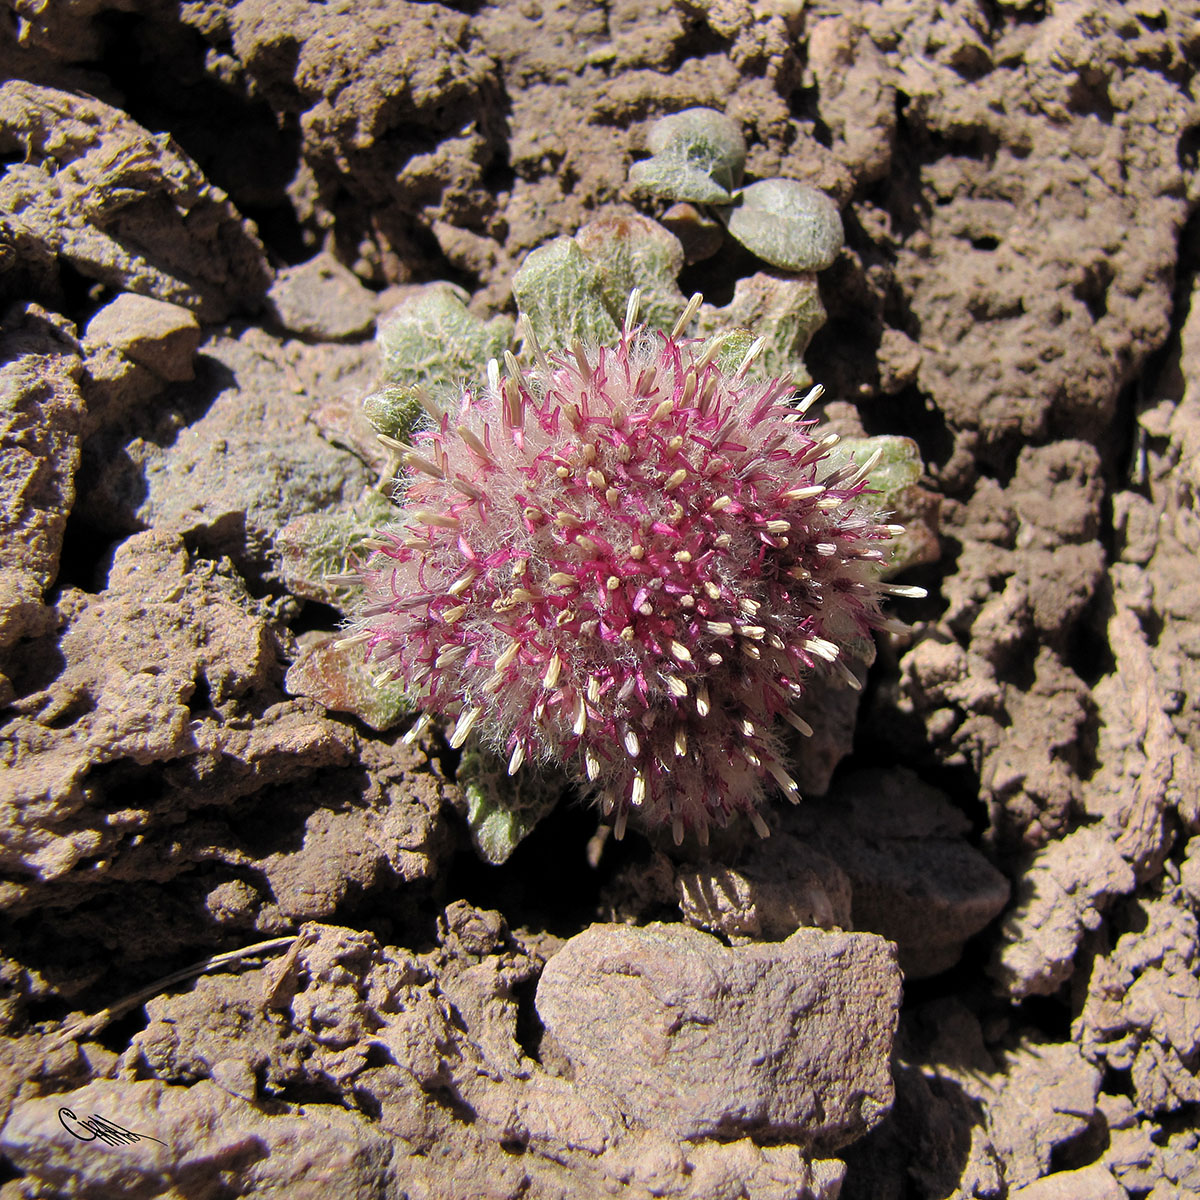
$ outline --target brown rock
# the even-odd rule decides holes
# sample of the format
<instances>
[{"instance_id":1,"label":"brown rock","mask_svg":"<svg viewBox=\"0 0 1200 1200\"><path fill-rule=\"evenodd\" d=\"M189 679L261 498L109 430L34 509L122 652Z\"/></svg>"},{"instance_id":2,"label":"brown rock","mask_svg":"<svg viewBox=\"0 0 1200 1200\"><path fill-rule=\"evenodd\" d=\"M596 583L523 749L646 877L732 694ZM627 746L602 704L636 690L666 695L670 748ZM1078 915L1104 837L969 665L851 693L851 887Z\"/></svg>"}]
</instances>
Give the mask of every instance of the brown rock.
<instances>
[{"instance_id":1,"label":"brown rock","mask_svg":"<svg viewBox=\"0 0 1200 1200\"><path fill-rule=\"evenodd\" d=\"M305 338L321 341L349 340L369 334L373 327L378 306L376 296L364 286L359 279L330 253L322 252L308 262L281 270L268 293L268 302L276 318L285 330Z\"/></svg>"},{"instance_id":2,"label":"brown rock","mask_svg":"<svg viewBox=\"0 0 1200 1200\"><path fill-rule=\"evenodd\" d=\"M800 930L784 943L731 950L709 936L683 926L652 925L644 928L596 925L570 940L548 963L538 987L536 1007L548 1031L571 1064L577 1084L609 1093L632 1121L686 1138L742 1134L787 1138L810 1146L837 1147L857 1138L885 1114L892 1100L889 1059L901 981L889 946L876 936Z\"/></svg>"},{"instance_id":3,"label":"brown rock","mask_svg":"<svg viewBox=\"0 0 1200 1200\"><path fill-rule=\"evenodd\" d=\"M1134 1096L1140 1108L1147 1113L1171 1112L1200 1102L1200 1073L1195 1066L1200 1049L1200 928L1195 915L1186 904L1160 900L1143 905L1144 927L1121 935L1111 951L1095 959L1083 1011L1073 1029L1087 1057L1112 1069L1130 1071Z\"/></svg>"},{"instance_id":4,"label":"brown rock","mask_svg":"<svg viewBox=\"0 0 1200 1200\"><path fill-rule=\"evenodd\" d=\"M1129 27L1124 5L1109 3L1093 10L1065 8L1060 21L1040 24L1040 60L1028 49L1018 54L1014 72L992 69L990 37L958 11L934 34L906 30L901 67L904 90L931 136L967 136L996 148L981 161L948 154L920 172L934 209L901 250L896 270L921 336L920 386L954 426L980 430L983 452L1007 450L1055 430L1084 438L1110 422L1119 393L1169 328L1170 294L1162 271L1183 216L1180 165L1168 127L1176 127L1188 102L1168 79L1132 65L1149 49ZM1120 74L1120 110L1155 112L1151 120L1136 119L1139 169L1128 174L1130 143L1091 108L1109 103L1102 83L1094 102L1079 75L1099 81ZM1086 44L1085 66L1069 67L1051 26L1075 22L1072 40ZM1018 179L1038 179L1048 203L1030 203L1027 191L1008 187ZM1122 233L1134 223L1155 233L1132 244ZM921 50L928 35L940 45L939 62ZM1170 56L1170 39L1145 31ZM979 79L964 86L963 69Z\"/></svg>"},{"instance_id":5,"label":"brown rock","mask_svg":"<svg viewBox=\"0 0 1200 1200\"><path fill-rule=\"evenodd\" d=\"M897 393L914 382L919 370L921 358L921 348L900 329L884 328L877 356L881 391L889 395Z\"/></svg>"},{"instance_id":6,"label":"brown rock","mask_svg":"<svg viewBox=\"0 0 1200 1200\"><path fill-rule=\"evenodd\" d=\"M310 512L331 510L359 494L372 477L360 461L331 445L305 417L325 397L347 390L368 391L376 363L371 349L358 346L285 344L253 327L236 338L218 334L204 344L205 356L224 382L199 420L180 430L178 414L164 413L158 428L120 437L93 450L80 501L90 523L113 534L150 526L196 535L206 548L262 572L267 567L276 534L293 518Z\"/></svg>"},{"instance_id":7,"label":"brown rock","mask_svg":"<svg viewBox=\"0 0 1200 1200\"><path fill-rule=\"evenodd\" d=\"M1083 827L1038 853L1023 871L1015 907L1004 923L1002 946L996 951L992 972L1013 995L1049 994L1074 971L1076 950L1086 930L1095 928L1113 898L1130 893L1138 883L1156 875L1172 843L1171 815L1179 808L1186 818L1196 794L1197 767L1191 749L1177 734L1164 710L1169 707L1145 636L1133 614L1119 603L1107 622L1108 641L1115 658L1115 669L1098 682L1091 694L1103 717L1097 753L1100 765L1083 788L1084 807L1097 824Z\"/></svg>"},{"instance_id":8,"label":"brown rock","mask_svg":"<svg viewBox=\"0 0 1200 1200\"><path fill-rule=\"evenodd\" d=\"M1026 1040L1004 1056L999 1073L967 1082L968 1090L985 1103L992 1142L1006 1166L1006 1179L1011 1189L1029 1183L1049 1172L1056 1149L1081 1136L1093 1124L1101 1073L1083 1058L1075 1044Z\"/></svg>"},{"instance_id":9,"label":"brown rock","mask_svg":"<svg viewBox=\"0 0 1200 1200\"><path fill-rule=\"evenodd\" d=\"M146 401L160 394L170 383L186 382L194 377L193 361L200 337L200 325L191 312L180 306L125 292L94 315L86 328L84 346L86 353L84 389L87 400L87 424L89 434L120 419Z\"/></svg>"},{"instance_id":10,"label":"brown rock","mask_svg":"<svg viewBox=\"0 0 1200 1200\"><path fill-rule=\"evenodd\" d=\"M509 935L499 914L458 902L448 907L439 927L440 946L426 956L381 946L369 933L327 925L307 924L288 953L260 969L248 964L236 973L207 975L180 993L148 1002L149 1026L135 1037L122 1066L169 1082L211 1080L233 1095L258 1101L288 1087L340 1099L350 1107L348 1122L388 1133L394 1152L388 1176L432 1196L592 1196L618 1193L633 1200L704 1200L741 1194L754 1200L834 1200L843 1169L836 1160L810 1158L797 1144L758 1145L750 1137L690 1142L657 1128L629 1128L606 1092L548 1074L519 1044L516 993L542 966Z\"/></svg>"},{"instance_id":11,"label":"brown rock","mask_svg":"<svg viewBox=\"0 0 1200 1200\"><path fill-rule=\"evenodd\" d=\"M824 929L851 927L851 886L848 877L831 858L786 832L752 845L733 867L710 864L679 870L674 880L682 914L688 923L737 939L783 940L800 928L811 926Z\"/></svg>"},{"instance_id":12,"label":"brown rock","mask_svg":"<svg viewBox=\"0 0 1200 1200\"><path fill-rule=\"evenodd\" d=\"M112 1196L150 1197L178 1187L195 1195L219 1193L232 1172L250 1190L285 1194L305 1200L328 1196L357 1200L378 1196L392 1152L389 1140L335 1106L306 1104L303 1116L272 1115L206 1081L179 1088L154 1081L98 1080L76 1090L18 1102L0 1137L0 1144L12 1162L49 1194L70 1195L86 1200L110 1200ZM108 1144L94 1138L97 1117L139 1135L136 1141L121 1140Z\"/></svg>"},{"instance_id":13,"label":"brown rock","mask_svg":"<svg viewBox=\"0 0 1200 1200\"><path fill-rule=\"evenodd\" d=\"M688 203L677 203L668 208L661 218L662 225L678 238L683 248L685 261L690 264L712 257L724 245L725 235L723 227L715 220Z\"/></svg>"},{"instance_id":14,"label":"brown rock","mask_svg":"<svg viewBox=\"0 0 1200 1200\"><path fill-rule=\"evenodd\" d=\"M200 326L195 316L187 308L131 293L123 293L96 313L86 326L84 342L88 351L107 347L145 368L165 382L182 382L194 378L193 359L200 340Z\"/></svg>"},{"instance_id":15,"label":"brown rock","mask_svg":"<svg viewBox=\"0 0 1200 1200\"><path fill-rule=\"evenodd\" d=\"M1116 667L1097 684L1092 693L1102 715L1098 752L1101 768L1087 782L1084 793L1088 814L1101 817L1121 855L1131 864L1140 883L1156 876L1175 839L1171 824L1174 814L1187 825L1194 822L1200 790L1200 770L1193 749L1182 739L1167 714L1175 706L1163 679L1159 676L1147 636L1132 612L1118 604L1106 627Z\"/></svg>"},{"instance_id":16,"label":"brown rock","mask_svg":"<svg viewBox=\"0 0 1200 1200\"><path fill-rule=\"evenodd\" d=\"M314 5L298 0L237 0L215 25L200 9L183 16L275 112L296 114L306 205L319 224L333 228L335 211L339 242L380 276L395 281L435 273L437 256L419 236L413 214L474 224L495 205L486 171L501 144L502 117L494 63L483 53L474 20L444 5L375 0L349 7Z\"/></svg>"},{"instance_id":17,"label":"brown rock","mask_svg":"<svg viewBox=\"0 0 1200 1200\"><path fill-rule=\"evenodd\" d=\"M1043 849L1021 868L1013 910L1006 916L1002 930L1003 941L994 958L990 971L1013 997L1053 993L1074 971L1076 950L1086 930L1100 924L1101 913L1116 896L1127 894L1136 886L1136 877L1104 831L1084 827Z\"/></svg>"},{"instance_id":18,"label":"brown rock","mask_svg":"<svg viewBox=\"0 0 1200 1200\"><path fill-rule=\"evenodd\" d=\"M60 282L57 257L41 237L13 214L0 212L0 309L10 303L35 299L55 309L64 305Z\"/></svg>"},{"instance_id":19,"label":"brown rock","mask_svg":"<svg viewBox=\"0 0 1200 1200\"><path fill-rule=\"evenodd\" d=\"M905 769L858 771L840 780L828 798L786 815L809 844L834 861L850 882L853 928L875 932L896 942L905 977L919 978L944 971L957 962L967 939L979 932L1000 913L1009 897L1009 881L964 839L970 822L944 795Z\"/></svg>"},{"instance_id":20,"label":"brown rock","mask_svg":"<svg viewBox=\"0 0 1200 1200\"><path fill-rule=\"evenodd\" d=\"M294 785L286 792L291 818L286 836L273 838L270 851L257 860L280 912L293 919L329 918L348 895L360 894L371 887L427 878L435 873L439 856L447 849L446 828L439 814L450 786L429 768L428 755L421 749L372 741L363 744L357 760L368 775L355 772L316 786ZM264 797L262 804L277 798Z\"/></svg>"},{"instance_id":21,"label":"brown rock","mask_svg":"<svg viewBox=\"0 0 1200 1200\"><path fill-rule=\"evenodd\" d=\"M1010 1192L1008 1200L1127 1200L1128 1193L1104 1166L1095 1164L1078 1170L1056 1172Z\"/></svg>"},{"instance_id":22,"label":"brown rock","mask_svg":"<svg viewBox=\"0 0 1200 1200\"><path fill-rule=\"evenodd\" d=\"M345 756L347 733L316 716L282 706L249 729L233 719L244 701L264 689L279 651L271 631L238 580L204 562L192 563L181 540L165 531L149 531L125 541L115 553L105 589L98 596L67 588L56 609L64 628L55 646L63 665L45 685L19 697L3 730L8 749L0 791L15 803L0 807L0 863L17 878L62 879L83 859L94 856L86 876L94 886L114 864L107 856L122 850L152 875L180 869L181 848L155 803L128 789L128 773L153 763L189 759L201 779L234 768L244 776L238 785L227 775L219 791L225 804L308 762L325 764ZM197 778L153 791L164 810L183 805ZM46 652L44 643L25 650L39 662ZM32 902L34 893L19 887L20 903Z\"/></svg>"},{"instance_id":23,"label":"brown rock","mask_svg":"<svg viewBox=\"0 0 1200 1200\"><path fill-rule=\"evenodd\" d=\"M1113 573L1128 594L1128 603L1156 636L1149 640L1149 655L1164 707L1176 731L1195 755L1200 754L1200 602L1195 585L1196 551L1200 538L1196 508L1191 499L1200 487L1200 290L1194 283L1180 337L1180 380L1168 369L1163 390L1155 389L1139 404L1137 442L1139 448L1130 491L1118 494L1113 501L1139 507L1140 517ZM1189 830L1200 830L1200 788L1181 789L1178 813ZM1182 396L1173 399L1181 383Z\"/></svg>"},{"instance_id":24,"label":"brown rock","mask_svg":"<svg viewBox=\"0 0 1200 1200\"><path fill-rule=\"evenodd\" d=\"M53 251L87 277L124 291L136 292L186 306L207 319L221 319L238 306L255 306L270 280L262 246L255 231L167 135L156 137L119 110L83 94L11 79L0 87L0 142L24 146L24 160L9 164L0 182L0 211L18 214L22 223Z\"/></svg>"},{"instance_id":25,"label":"brown rock","mask_svg":"<svg viewBox=\"0 0 1200 1200\"><path fill-rule=\"evenodd\" d=\"M839 16L817 19L810 32L808 50L810 66L818 86L821 117L835 137L833 152L852 170L858 180L874 181L886 175L890 166L896 121L895 87L885 63L874 44L853 19Z\"/></svg>"},{"instance_id":26,"label":"brown rock","mask_svg":"<svg viewBox=\"0 0 1200 1200\"><path fill-rule=\"evenodd\" d=\"M839 1159L809 1159L797 1147L785 1145L760 1145L748 1137L729 1143L711 1141L687 1148L687 1200L711 1200L715 1197L736 1197L740 1194L753 1200L834 1200L840 1195L845 1166ZM655 1186L654 1195L662 1194Z\"/></svg>"},{"instance_id":27,"label":"brown rock","mask_svg":"<svg viewBox=\"0 0 1200 1200\"><path fill-rule=\"evenodd\" d=\"M1200 1194L1200 1133L1188 1127L1169 1132L1151 1120L1141 1119L1130 1098L1109 1094L1100 1097L1109 1133L1109 1143L1101 1160L1130 1194L1152 1200L1174 1200Z\"/></svg>"},{"instance_id":28,"label":"brown rock","mask_svg":"<svg viewBox=\"0 0 1200 1200\"><path fill-rule=\"evenodd\" d=\"M57 576L65 526L75 495L74 475L79 459L85 405L77 385L81 363L71 327L62 319L32 305L6 313L6 330L0 338L0 649L47 629L54 619L43 603L43 594Z\"/></svg>"},{"instance_id":29,"label":"brown rock","mask_svg":"<svg viewBox=\"0 0 1200 1200\"><path fill-rule=\"evenodd\" d=\"M980 1106L964 1094L954 1083L943 1079L940 1064L933 1064L924 1072L906 1064L895 1071L896 1099L892 1112L876 1130L844 1152L848 1169L846 1183L838 1200L905 1200L914 1181L921 1195L989 1200L1001 1200L1006 1196L1003 1168L988 1137Z\"/></svg>"}]
</instances>

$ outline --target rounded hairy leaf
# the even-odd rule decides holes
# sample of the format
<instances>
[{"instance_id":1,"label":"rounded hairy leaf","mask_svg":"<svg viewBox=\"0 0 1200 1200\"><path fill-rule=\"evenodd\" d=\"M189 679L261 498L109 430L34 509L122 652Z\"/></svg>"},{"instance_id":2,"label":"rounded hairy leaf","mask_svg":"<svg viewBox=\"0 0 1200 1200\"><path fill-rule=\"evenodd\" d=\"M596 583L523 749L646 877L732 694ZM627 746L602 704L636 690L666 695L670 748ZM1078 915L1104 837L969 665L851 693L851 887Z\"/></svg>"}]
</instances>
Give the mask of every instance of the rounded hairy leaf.
<instances>
[{"instance_id":1,"label":"rounded hairy leaf","mask_svg":"<svg viewBox=\"0 0 1200 1200\"><path fill-rule=\"evenodd\" d=\"M456 387L465 379L473 378L489 358L500 357L510 345L514 329L512 319L502 314L485 323L471 313L464 302L465 293L449 284L436 284L405 300L381 322L377 340L383 359L384 384L400 387L423 387L435 394Z\"/></svg>"},{"instance_id":2,"label":"rounded hairy leaf","mask_svg":"<svg viewBox=\"0 0 1200 1200\"><path fill-rule=\"evenodd\" d=\"M676 281L684 263L683 250L677 238L657 222L636 213L616 212L599 217L580 228L574 238L583 253L598 269L598 281L606 309L616 322L622 321L630 292L636 287L641 294L640 319L651 328L667 331L671 328L685 301Z\"/></svg>"},{"instance_id":3,"label":"rounded hairy leaf","mask_svg":"<svg viewBox=\"0 0 1200 1200\"><path fill-rule=\"evenodd\" d=\"M633 164L629 174L630 183L638 190L676 202L684 201L692 203L727 205L733 200L730 191L715 181L703 170L680 158L661 156Z\"/></svg>"},{"instance_id":4,"label":"rounded hairy leaf","mask_svg":"<svg viewBox=\"0 0 1200 1200\"><path fill-rule=\"evenodd\" d=\"M740 181L746 154L745 142L738 124L721 112L696 106L658 120L649 131L647 145L653 156L685 161L727 188L732 190Z\"/></svg>"},{"instance_id":5,"label":"rounded hairy leaf","mask_svg":"<svg viewBox=\"0 0 1200 1200\"><path fill-rule=\"evenodd\" d=\"M473 738L464 747L456 778L465 801L465 817L471 841L480 858L494 865L505 864L519 844L556 805L565 789L566 781L560 772L548 767L538 772L521 772L511 776L506 768L506 760Z\"/></svg>"},{"instance_id":6,"label":"rounded hairy leaf","mask_svg":"<svg viewBox=\"0 0 1200 1200\"><path fill-rule=\"evenodd\" d=\"M879 456L867 478L868 487L875 493L876 504L904 526L904 532L893 540L891 556L881 575L888 578L914 566L935 562L940 556L940 545L937 532L938 498L919 485L925 469L917 444L909 438L895 435L882 435L861 439L843 439L835 453L858 462L865 462L878 450Z\"/></svg>"},{"instance_id":7,"label":"rounded hairy leaf","mask_svg":"<svg viewBox=\"0 0 1200 1200\"><path fill-rule=\"evenodd\" d=\"M725 219L729 233L755 254L772 265L788 271L819 271L831 265L844 242L844 230L838 206L827 194L793 180L771 179L751 184L742 190L739 204L728 210Z\"/></svg>"},{"instance_id":8,"label":"rounded hairy leaf","mask_svg":"<svg viewBox=\"0 0 1200 1200\"><path fill-rule=\"evenodd\" d=\"M587 257L573 237L561 237L530 253L513 278L513 291L523 320L547 351L564 349L577 339L588 344L602 344L616 338L618 326L604 305L602 274L597 264Z\"/></svg>"}]
</instances>

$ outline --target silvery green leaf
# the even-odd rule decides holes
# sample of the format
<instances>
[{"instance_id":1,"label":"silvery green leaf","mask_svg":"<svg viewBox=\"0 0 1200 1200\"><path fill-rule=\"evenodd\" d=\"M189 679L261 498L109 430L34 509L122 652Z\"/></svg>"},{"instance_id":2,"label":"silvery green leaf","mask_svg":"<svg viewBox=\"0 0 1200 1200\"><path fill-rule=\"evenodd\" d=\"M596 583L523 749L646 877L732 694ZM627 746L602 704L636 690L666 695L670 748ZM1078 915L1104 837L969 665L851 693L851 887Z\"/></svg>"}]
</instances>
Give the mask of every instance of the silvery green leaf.
<instances>
[{"instance_id":1,"label":"silvery green leaf","mask_svg":"<svg viewBox=\"0 0 1200 1200\"><path fill-rule=\"evenodd\" d=\"M906 489L918 483L924 470L918 447L912 439L900 436L884 435L866 438L844 438L837 447L837 453L852 457L857 463L865 462L877 449L881 455L867 477L867 486L878 493L879 506L893 511L898 500Z\"/></svg>"},{"instance_id":2,"label":"silvery green leaf","mask_svg":"<svg viewBox=\"0 0 1200 1200\"><path fill-rule=\"evenodd\" d=\"M377 340L383 357L383 372L386 383L394 385L423 386L435 395L479 377L487 361L501 356L511 343L515 323L508 316L497 316L484 323L468 310L457 289L442 283L404 301L381 322Z\"/></svg>"},{"instance_id":3,"label":"silvery green leaf","mask_svg":"<svg viewBox=\"0 0 1200 1200\"><path fill-rule=\"evenodd\" d=\"M285 676L284 689L291 696L304 696L317 701L330 711L353 714L374 730L381 732L388 730L419 709L419 705L399 682L378 683L376 677L378 668L365 660L361 647L341 647L336 639L332 638L318 644L304 646Z\"/></svg>"},{"instance_id":4,"label":"silvery green leaf","mask_svg":"<svg viewBox=\"0 0 1200 1200\"><path fill-rule=\"evenodd\" d=\"M722 215L730 234L755 254L772 265L788 271L819 271L831 265L844 243L844 231L840 213L834 201L824 193L793 180L769 179L749 185L742 190L738 203Z\"/></svg>"},{"instance_id":5,"label":"silvery green leaf","mask_svg":"<svg viewBox=\"0 0 1200 1200\"><path fill-rule=\"evenodd\" d=\"M790 375L798 388L812 381L802 358L814 333L824 324L826 316L814 274L781 276L759 271L755 275L737 280L732 301L722 308L702 305L697 322L697 333L701 336L731 328L758 330L767 338L766 346L750 371L755 378L766 378Z\"/></svg>"},{"instance_id":6,"label":"silvery green leaf","mask_svg":"<svg viewBox=\"0 0 1200 1200\"><path fill-rule=\"evenodd\" d=\"M889 512L897 524L904 525L905 531L891 543L891 556L880 576L888 578L912 566L936 561L940 555L940 546L936 530L937 497L919 485L924 469L918 446L913 440L902 436L884 435L861 439L842 439L831 460L853 457L854 462L863 463L878 449L880 457L867 477L867 487L877 493L872 499L879 509Z\"/></svg>"},{"instance_id":7,"label":"silvery green leaf","mask_svg":"<svg viewBox=\"0 0 1200 1200\"><path fill-rule=\"evenodd\" d=\"M345 511L304 514L288 523L275 537L275 551L278 557L280 574L288 588L294 595L336 607L343 605L351 585L331 582L327 576L343 573L352 559L369 557L361 547L361 542L396 517L395 509L389 501L376 493L368 492L353 508Z\"/></svg>"},{"instance_id":8,"label":"silvery green leaf","mask_svg":"<svg viewBox=\"0 0 1200 1200\"><path fill-rule=\"evenodd\" d=\"M747 352L757 339L751 330L743 328L732 328L712 335L720 340L719 348L714 361L723 375L730 376L739 368Z\"/></svg>"},{"instance_id":9,"label":"silvery green leaf","mask_svg":"<svg viewBox=\"0 0 1200 1200\"><path fill-rule=\"evenodd\" d=\"M547 351L561 350L577 339L589 344L610 344L618 335L618 323L605 307L602 272L595 262L586 256L573 238L561 237L530 253L513 278L513 291L523 319Z\"/></svg>"},{"instance_id":10,"label":"silvery green leaf","mask_svg":"<svg viewBox=\"0 0 1200 1200\"><path fill-rule=\"evenodd\" d=\"M666 331L672 327L685 303L676 281L684 262L682 247L678 239L657 222L635 213L616 213L597 218L581 228L574 238L585 255L598 269L597 277L606 309L618 324L623 320L629 295L635 287L641 291L640 320L650 328Z\"/></svg>"},{"instance_id":11,"label":"silvery green leaf","mask_svg":"<svg viewBox=\"0 0 1200 1200\"><path fill-rule=\"evenodd\" d=\"M696 106L660 119L650 129L647 141L648 148L655 158L668 159L685 163L710 178L728 192L740 184L746 156L745 142L738 124L717 110ZM676 199L697 202L719 202L701 200L688 196L678 195Z\"/></svg>"},{"instance_id":12,"label":"silvery green leaf","mask_svg":"<svg viewBox=\"0 0 1200 1200\"><path fill-rule=\"evenodd\" d=\"M565 780L559 771L526 767L510 777L504 760L472 738L464 748L455 778L466 802L465 818L475 850L484 861L497 865L506 862L517 846L556 805L565 787Z\"/></svg>"},{"instance_id":13,"label":"silvery green leaf","mask_svg":"<svg viewBox=\"0 0 1200 1200\"><path fill-rule=\"evenodd\" d=\"M362 402L363 413L377 432L401 441L408 441L412 430L420 421L423 411L418 398L420 388L416 385L403 385L393 384L367 396Z\"/></svg>"},{"instance_id":14,"label":"silvery green leaf","mask_svg":"<svg viewBox=\"0 0 1200 1200\"><path fill-rule=\"evenodd\" d=\"M731 204L731 192L715 181L706 171L677 157L657 156L632 165L628 178L635 188L659 197L677 202L684 201L692 203L726 205Z\"/></svg>"}]
</instances>

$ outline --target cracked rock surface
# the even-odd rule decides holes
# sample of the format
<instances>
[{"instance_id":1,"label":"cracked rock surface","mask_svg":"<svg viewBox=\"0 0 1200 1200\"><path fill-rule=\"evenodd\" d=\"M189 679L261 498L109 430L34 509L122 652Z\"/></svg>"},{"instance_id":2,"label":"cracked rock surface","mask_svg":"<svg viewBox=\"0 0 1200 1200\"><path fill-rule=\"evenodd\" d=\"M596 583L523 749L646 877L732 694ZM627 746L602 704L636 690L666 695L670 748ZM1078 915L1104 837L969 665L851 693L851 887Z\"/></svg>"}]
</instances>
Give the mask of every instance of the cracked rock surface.
<instances>
[{"instance_id":1,"label":"cracked rock surface","mask_svg":"<svg viewBox=\"0 0 1200 1200\"><path fill-rule=\"evenodd\" d=\"M1200 587L1200 268L1196 14L1186 0L904 0L523 2L15 0L0 29L0 1200L122 1196L746 1200L1171 1200L1200 1196ZM489 810L485 856L478 824L496 764L458 755L437 723L410 742L409 698L375 683L339 631L353 547L391 512L393 462L361 406L399 368L424 369L444 351L404 321L422 303L496 354L514 327L513 275L531 250L576 233L594 257L617 230L651 230L666 294L704 292L706 320L823 321L796 363L827 391L818 419L845 437L899 433L919 444L923 601L901 600L859 691L814 679L805 715L816 736L789 742L804 802L767 810L768 840L731 825L706 847L611 833L577 789L538 779L528 811ZM796 280L768 270L697 206L649 202L626 185L659 117L704 104L723 110L745 136L747 183L782 177L824 191L839 207L847 241L828 270ZM61 1110L139 1134L119 1147L80 1142Z\"/></svg>"}]
</instances>

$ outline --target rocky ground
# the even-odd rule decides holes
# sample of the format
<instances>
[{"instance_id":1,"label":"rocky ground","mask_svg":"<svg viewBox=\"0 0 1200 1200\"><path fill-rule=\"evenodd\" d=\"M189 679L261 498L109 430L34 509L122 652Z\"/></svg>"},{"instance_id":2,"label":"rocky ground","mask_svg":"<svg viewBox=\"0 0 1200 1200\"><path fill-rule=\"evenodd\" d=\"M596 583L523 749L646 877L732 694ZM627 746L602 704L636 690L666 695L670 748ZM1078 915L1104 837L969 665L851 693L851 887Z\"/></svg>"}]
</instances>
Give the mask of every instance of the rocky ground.
<instances>
[{"instance_id":1,"label":"rocky ground","mask_svg":"<svg viewBox=\"0 0 1200 1200\"><path fill-rule=\"evenodd\" d=\"M0 1197L591 1197L1108 1200L1200 1196L1200 586L1200 258L1196 224L1200 15L1187 0L612 0L506 0L450 6L401 0L13 0L0 19L0 1015ZM827 319L805 356L834 428L916 438L940 512L940 558L908 574L930 598L904 602L912 633L886 635L862 696L830 694L831 751L798 763L806 803L770 814L770 841L734 829L707 855L635 833L616 844L570 790L503 866L480 861L457 757L436 728L410 748L393 707L321 686L338 600L296 566L306 519L364 511L385 463L358 406L380 379L380 318L432 280L455 283L480 319L513 312L512 275L528 252L603 215L656 209L626 185L654 118L694 105L722 108L745 131L750 177L787 176L825 189L841 206L848 242L819 285ZM759 264L731 246L684 268L680 286L724 305ZM94 1114L144 1136L128 1145L92 1139ZM200 972L189 964L263 944Z\"/></svg>"}]
</instances>

